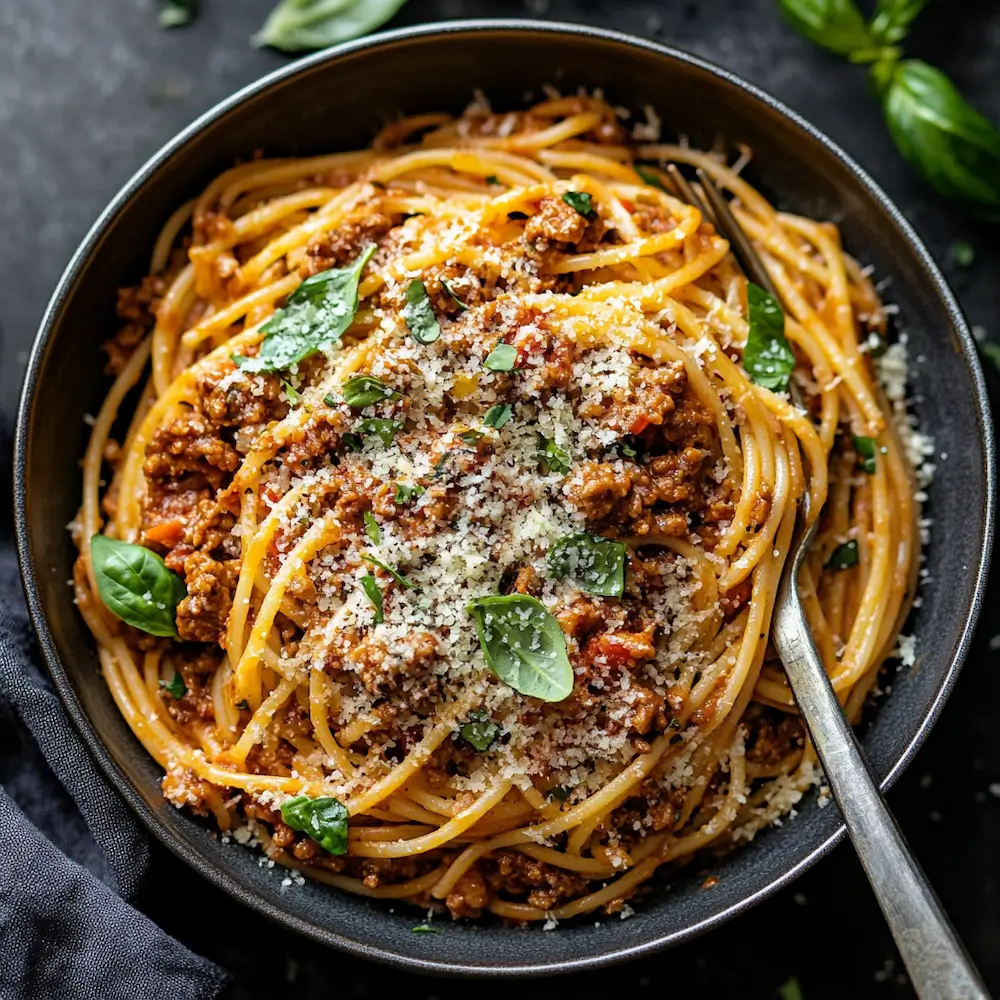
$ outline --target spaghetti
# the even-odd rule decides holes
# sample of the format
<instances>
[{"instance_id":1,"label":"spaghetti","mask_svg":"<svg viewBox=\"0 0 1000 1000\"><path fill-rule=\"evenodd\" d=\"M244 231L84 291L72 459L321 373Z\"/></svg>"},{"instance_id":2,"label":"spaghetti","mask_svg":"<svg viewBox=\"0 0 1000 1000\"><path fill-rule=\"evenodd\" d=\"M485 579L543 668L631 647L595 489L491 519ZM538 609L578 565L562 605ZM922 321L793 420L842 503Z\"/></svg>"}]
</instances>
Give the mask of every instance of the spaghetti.
<instances>
[{"instance_id":1,"label":"spaghetti","mask_svg":"<svg viewBox=\"0 0 1000 1000\"><path fill-rule=\"evenodd\" d=\"M391 125L368 150L302 159L257 159L225 172L169 220L154 248L150 279L121 295L122 331L107 347L116 379L96 420L86 456L74 586L115 701L142 744L164 769L163 793L243 842L254 836L274 859L347 891L527 922L619 909L661 865L744 839L785 812L819 776L767 629L800 498L807 493L823 521L800 581L815 638L849 719L856 722L910 607L919 545L906 424L880 384L870 348L882 344L886 315L866 274L842 249L835 226L778 212L718 156L675 145L638 145L600 99L552 97L525 112L419 116ZM732 196L735 213L759 249L788 313L748 284L710 223L666 190L663 163L699 165ZM131 391L138 398L119 445L111 433ZM789 378L806 403L792 403Z\"/></svg>"}]
</instances>

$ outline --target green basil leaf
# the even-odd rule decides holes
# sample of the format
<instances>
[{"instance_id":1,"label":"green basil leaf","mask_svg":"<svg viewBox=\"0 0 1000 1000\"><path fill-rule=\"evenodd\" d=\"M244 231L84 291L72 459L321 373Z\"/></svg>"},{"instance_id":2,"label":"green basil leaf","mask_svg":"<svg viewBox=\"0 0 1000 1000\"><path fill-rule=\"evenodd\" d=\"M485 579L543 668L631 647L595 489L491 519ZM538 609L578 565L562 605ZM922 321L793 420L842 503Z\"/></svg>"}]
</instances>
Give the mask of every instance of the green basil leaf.
<instances>
[{"instance_id":1,"label":"green basil leaf","mask_svg":"<svg viewBox=\"0 0 1000 1000\"><path fill-rule=\"evenodd\" d=\"M571 466L571 456L567 451L559 446L552 440L541 437L538 455L547 467L549 473L564 474L569 473Z\"/></svg>"},{"instance_id":2,"label":"green basil leaf","mask_svg":"<svg viewBox=\"0 0 1000 1000\"><path fill-rule=\"evenodd\" d=\"M401 399L401 393L392 389L380 379L369 375L358 375L348 379L342 386L342 395L345 402L353 409L362 409L380 402Z\"/></svg>"},{"instance_id":3,"label":"green basil leaf","mask_svg":"<svg viewBox=\"0 0 1000 1000\"><path fill-rule=\"evenodd\" d=\"M858 565L859 561L859 550L857 540L853 539L835 547L825 566L834 570L845 570Z\"/></svg>"},{"instance_id":4,"label":"green basil leaf","mask_svg":"<svg viewBox=\"0 0 1000 1000\"><path fill-rule=\"evenodd\" d=\"M381 540L381 530L371 510L364 512L363 518L367 537L376 545L380 544Z\"/></svg>"},{"instance_id":5,"label":"green basil leaf","mask_svg":"<svg viewBox=\"0 0 1000 1000\"><path fill-rule=\"evenodd\" d=\"M198 0L161 0L158 15L158 24L164 28L171 28L186 25L196 17L198 12Z\"/></svg>"},{"instance_id":6,"label":"green basil leaf","mask_svg":"<svg viewBox=\"0 0 1000 1000\"><path fill-rule=\"evenodd\" d=\"M670 193L656 172L652 169L640 164L634 164L633 168L646 184L655 187L664 192Z\"/></svg>"},{"instance_id":7,"label":"green basil leaf","mask_svg":"<svg viewBox=\"0 0 1000 1000\"><path fill-rule=\"evenodd\" d=\"M748 283L747 290L749 321L749 331L743 359L743 367L753 382L776 392L788 391L789 377L795 367L795 358L784 334L785 316L777 300L755 283Z\"/></svg>"},{"instance_id":8,"label":"green basil leaf","mask_svg":"<svg viewBox=\"0 0 1000 1000\"><path fill-rule=\"evenodd\" d=\"M331 854L340 855L347 853L348 841L348 810L337 798L329 797L310 798L304 794L284 801L280 809L283 822L293 830L304 833Z\"/></svg>"},{"instance_id":9,"label":"green basil leaf","mask_svg":"<svg viewBox=\"0 0 1000 1000\"><path fill-rule=\"evenodd\" d=\"M394 498L396 504L401 504L408 503L420 497L425 493L425 488L417 484L396 483Z\"/></svg>"},{"instance_id":10,"label":"green basil leaf","mask_svg":"<svg viewBox=\"0 0 1000 1000\"><path fill-rule=\"evenodd\" d=\"M489 370L499 372L509 372L514 370L517 358L517 350L512 344L498 343L484 360L483 367Z\"/></svg>"},{"instance_id":11,"label":"green basil leaf","mask_svg":"<svg viewBox=\"0 0 1000 1000\"><path fill-rule=\"evenodd\" d=\"M562 194L562 200L579 214L585 217L591 217L594 213L592 194L586 192L570 191Z\"/></svg>"},{"instance_id":12,"label":"green basil leaf","mask_svg":"<svg viewBox=\"0 0 1000 1000\"><path fill-rule=\"evenodd\" d=\"M569 577L578 588L596 596L621 597L624 593L627 548L623 543L585 533L575 533L558 539L549 550L547 557L549 569L557 579Z\"/></svg>"},{"instance_id":13,"label":"green basil leaf","mask_svg":"<svg viewBox=\"0 0 1000 1000\"><path fill-rule=\"evenodd\" d=\"M403 319L415 341L424 345L434 343L441 335L441 328L436 318L424 284L420 279L414 279L408 285L405 293L406 303L402 311Z\"/></svg>"},{"instance_id":14,"label":"green basil leaf","mask_svg":"<svg viewBox=\"0 0 1000 1000\"><path fill-rule=\"evenodd\" d=\"M364 591L369 600L375 609L375 624L380 624L384 622L383 599L382 593L374 577L369 572L361 577L361 584Z\"/></svg>"},{"instance_id":15,"label":"green basil leaf","mask_svg":"<svg viewBox=\"0 0 1000 1000\"><path fill-rule=\"evenodd\" d=\"M487 713L482 710L475 710L469 714L470 721L458 727L461 738L479 752L485 752L498 739L502 732L502 728L489 720Z\"/></svg>"},{"instance_id":16,"label":"green basil leaf","mask_svg":"<svg viewBox=\"0 0 1000 1000\"><path fill-rule=\"evenodd\" d=\"M446 279L442 279L441 282L442 286L448 295L456 305L458 305L462 311L468 310L469 306L457 296Z\"/></svg>"},{"instance_id":17,"label":"green basil leaf","mask_svg":"<svg viewBox=\"0 0 1000 1000\"><path fill-rule=\"evenodd\" d=\"M380 568L392 576L395 581L405 589L418 589L414 583L383 562L368 553L362 553L362 559Z\"/></svg>"},{"instance_id":18,"label":"green basil leaf","mask_svg":"<svg viewBox=\"0 0 1000 1000\"><path fill-rule=\"evenodd\" d=\"M786 21L797 31L809 40L839 55L859 60L874 58L879 47L869 28L863 15L853 0L778 0L779 7Z\"/></svg>"},{"instance_id":19,"label":"green basil leaf","mask_svg":"<svg viewBox=\"0 0 1000 1000\"><path fill-rule=\"evenodd\" d=\"M497 404L489 408L483 419L484 425L496 429L502 428L510 419L513 413L513 406L510 404Z\"/></svg>"},{"instance_id":20,"label":"green basil leaf","mask_svg":"<svg viewBox=\"0 0 1000 1000\"><path fill-rule=\"evenodd\" d=\"M392 443L396 434L404 428L404 422L383 418L366 418L356 422L353 429L362 436L374 436L380 439L385 447L389 447Z\"/></svg>"},{"instance_id":21,"label":"green basil leaf","mask_svg":"<svg viewBox=\"0 0 1000 1000\"><path fill-rule=\"evenodd\" d=\"M919 60L904 60L895 65L882 95L883 113L893 139L902 154L939 193L960 203L974 214L993 221L1000 220L1000 131L986 118L969 105L944 73Z\"/></svg>"},{"instance_id":22,"label":"green basil leaf","mask_svg":"<svg viewBox=\"0 0 1000 1000\"><path fill-rule=\"evenodd\" d=\"M854 448L858 455L860 460L858 464L866 474L873 475L876 471L876 440L872 437L853 435L853 440Z\"/></svg>"},{"instance_id":23,"label":"green basil leaf","mask_svg":"<svg viewBox=\"0 0 1000 1000\"><path fill-rule=\"evenodd\" d=\"M927 4L928 0L878 0L874 17L871 23L871 33L878 42L889 45L893 45L903 40L907 34L912 23Z\"/></svg>"},{"instance_id":24,"label":"green basil leaf","mask_svg":"<svg viewBox=\"0 0 1000 1000\"><path fill-rule=\"evenodd\" d=\"M363 442L360 435L348 432L342 435L342 442L347 449L353 452L361 452L363 449Z\"/></svg>"},{"instance_id":25,"label":"green basil leaf","mask_svg":"<svg viewBox=\"0 0 1000 1000\"><path fill-rule=\"evenodd\" d=\"M483 438L484 434L480 431L474 430L467 430L460 433L459 438L465 443L470 444L474 444Z\"/></svg>"},{"instance_id":26,"label":"green basil leaf","mask_svg":"<svg viewBox=\"0 0 1000 1000\"><path fill-rule=\"evenodd\" d=\"M568 800L572 792L571 788L563 786L556 786L548 791L548 797L558 802L563 803Z\"/></svg>"},{"instance_id":27,"label":"green basil leaf","mask_svg":"<svg viewBox=\"0 0 1000 1000\"><path fill-rule=\"evenodd\" d=\"M490 174L484 178L485 182L489 185L499 185L500 183L498 176L494 174Z\"/></svg>"},{"instance_id":28,"label":"green basil leaf","mask_svg":"<svg viewBox=\"0 0 1000 1000\"><path fill-rule=\"evenodd\" d=\"M169 570L159 555L142 546L95 534L91 540L91 559L100 598L109 611L128 624L155 636L176 638L176 608L186 595L186 588L181 578Z\"/></svg>"},{"instance_id":29,"label":"green basil leaf","mask_svg":"<svg viewBox=\"0 0 1000 1000\"><path fill-rule=\"evenodd\" d=\"M392 18L407 0L281 0L273 10L258 33L253 38L253 43L258 47L268 46L288 52L321 49L366 35Z\"/></svg>"},{"instance_id":30,"label":"green basil leaf","mask_svg":"<svg viewBox=\"0 0 1000 1000\"><path fill-rule=\"evenodd\" d=\"M260 329L266 334L256 358L244 358L240 364L242 371L256 372L284 370L337 343L353 321L358 309L358 287L364 266L378 248L370 243L352 264L345 268L322 271L307 278L289 295L285 307L278 310Z\"/></svg>"},{"instance_id":31,"label":"green basil leaf","mask_svg":"<svg viewBox=\"0 0 1000 1000\"><path fill-rule=\"evenodd\" d=\"M159 682L159 686L168 692L174 699L178 700L184 697L188 690L181 674L175 671L173 677L169 682L161 680Z\"/></svg>"},{"instance_id":32,"label":"green basil leaf","mask_svg":"<svg viewBox=\"0 0 1000 1000\"><path fill-rule=\"evenodd\" d=\"M489 596L472 600L467 607L475 620L480 644L489 667L502 680L519 693L550 702L562 701L572 693L574 678L573 669L569 659L564 635L558 622L539 600L526 595L513 594L505 596Z\"/></svg>"},{"instance_id":33,"label":"green basil leaf","mask_svg":"<svg viewBox=\"0 0 1000 1000\"><path fill-rule=\"evenodd\" d=\"M440 929L425 923L424 924L417 925L410 929L412 933L431 934L436 934L440 933Z\"/></svg>"}]
</instances>

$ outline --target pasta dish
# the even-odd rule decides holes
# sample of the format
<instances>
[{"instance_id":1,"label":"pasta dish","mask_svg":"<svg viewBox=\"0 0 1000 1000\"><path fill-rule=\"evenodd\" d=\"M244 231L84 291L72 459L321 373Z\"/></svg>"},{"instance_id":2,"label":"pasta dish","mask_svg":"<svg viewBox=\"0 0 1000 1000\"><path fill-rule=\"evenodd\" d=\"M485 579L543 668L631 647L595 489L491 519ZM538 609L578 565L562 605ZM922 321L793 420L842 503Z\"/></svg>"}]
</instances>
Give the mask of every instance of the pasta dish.
<instances>
[{"instance_id":1,"label":"pasta dish","mask_svg":"<svg viewBox=\"0 0 1000 1000\"><path fill-rule=\"evenodd\" d=\"M775 210L720 154L654 141L596 96L552 97L524 111L497 114L479 102L458 118L428 113L391 124L368 149L299 159L254 158L225 172L168 220L153 250L150 277L119 294L120 331L105 345L114 382L96 419L85 459L74 586L114 699L143 747L164 767L163 795L281 864L349 892L515 922L556 921L595 911L620 912L660 866L731 846L785 814L820 775L769 636L771 609L803 497L822 522L799 582L815 638L849 719L856 722L910 609L919 557L918 509L904 402L875 357L887 349L886 312L865 270L841 248L837 227ZM763 257L781 301L746 280L724 240L694 207L672 194L666 164L703 168L731 198L735 214Z\"/></svg>"}]
</instances>

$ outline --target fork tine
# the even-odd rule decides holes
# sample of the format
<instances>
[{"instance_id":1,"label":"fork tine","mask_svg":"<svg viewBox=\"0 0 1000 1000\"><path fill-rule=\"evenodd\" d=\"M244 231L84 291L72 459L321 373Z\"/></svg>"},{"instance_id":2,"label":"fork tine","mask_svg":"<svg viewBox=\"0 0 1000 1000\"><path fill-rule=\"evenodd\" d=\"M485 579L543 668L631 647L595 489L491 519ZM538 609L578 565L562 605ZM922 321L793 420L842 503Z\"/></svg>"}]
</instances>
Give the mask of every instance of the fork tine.
<instances>
[{"instance_id":1,"label":"fork tine","mask_svg":"<svg viewBox=\"0 0 1000 1000\"><path fill-rule=\"evenodd\" d=\"M727 200L709 176L702 168L698 168L697 173L702 188L713 209L719 225L717 227L728 240L735 257L749 278L770 294L780 301L780 297L761 259L733 213Z\"/></svg>"},{"instance_id":2,"label":"fork tine","mask_svg":"<svg viewBox=\"0 0 1000 1000\"><path fill-rule=\"evenodd\" d=\"M683 200L694 206L704 215L709 215L709 209L701 199L675 164L671 163L665 167L665 171L670 177Z\"/></svg>"}]
</instances>

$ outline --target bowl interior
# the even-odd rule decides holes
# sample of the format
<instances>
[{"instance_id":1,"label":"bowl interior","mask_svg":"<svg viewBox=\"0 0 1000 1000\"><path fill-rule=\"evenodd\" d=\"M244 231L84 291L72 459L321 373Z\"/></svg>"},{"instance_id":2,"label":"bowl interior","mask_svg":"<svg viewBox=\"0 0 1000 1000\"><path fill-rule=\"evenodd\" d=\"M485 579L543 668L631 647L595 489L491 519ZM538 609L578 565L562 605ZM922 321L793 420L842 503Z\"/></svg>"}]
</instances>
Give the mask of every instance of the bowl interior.
<instances>
[{"instance_id":1,"label":"bowl interior","mask_svg":"<svg viewBox=\"0 0 1000 1000\"><path fill-rule=\"evenodd\" d=\"M991 537L992 451L982 382L971 341L939 274L892 207L823 139L746 85L686 56L650 44L587 29L508 23L440 26L394 33L307 60L256 85L196 123L134 178L92 232L71 264L47 316L29 368L19 425L16 500L21 550L31 608L55 682L95 753L153 832L212 880L259 909L307 934L357 953L414 968L489 974L552 971L608 961L676 941L729 916L785 881L829 848L839 829L839 814L807 797L794 820L763 834L713 867L720 881L708 892L697 873L668 875L669 889L643 901L632 919L598 919L548 933L517 933L515 952L508 929L459 924L436 936L410 933L420 914L402 904L376 904L314 884L282 886L282 873L258 866L258 854L221 843L206 827L178 812L160 797L158 768L141 748L119 714L100 675L92 640L77 613L67 582L74 553L66 528L79 506L79 463L88 431L83 414L96 413L108 385L97 346L114 332L115 289L142 278L156 234L172 210L216 174L259 149L271 155L301 155L366 146L379 126L401 114L432 110L460 111L479 87L497 108L520 107L548 83L564 90L602 88L609 101L638 113L651 104L663 120L664 138L684 134L696 145L748 143L755 152L747 176L783 208L839 223L847 249L892 282L886 295L898 305L914 358L912 378L921 427L935 438L939 470L930 488L927 511L934 520L921 606L910 627L917 634L917 665L892 677L893 691L864 728L864 749L878 777L884 780L904 765L951 685L975 618Z\"/></svg>"}]
</instances>

